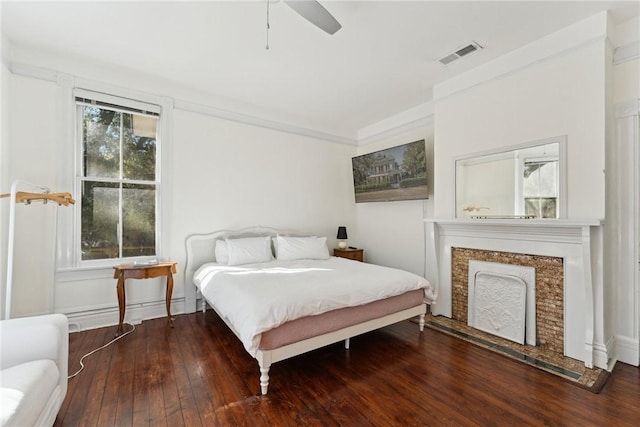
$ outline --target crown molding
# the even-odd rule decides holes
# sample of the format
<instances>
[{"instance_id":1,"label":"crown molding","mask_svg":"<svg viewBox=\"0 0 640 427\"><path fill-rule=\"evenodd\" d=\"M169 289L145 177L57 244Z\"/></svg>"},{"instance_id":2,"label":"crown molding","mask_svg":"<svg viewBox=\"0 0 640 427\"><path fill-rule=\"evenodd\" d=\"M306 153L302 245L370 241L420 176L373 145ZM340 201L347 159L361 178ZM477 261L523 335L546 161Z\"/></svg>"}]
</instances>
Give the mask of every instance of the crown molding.
<instances>
[{"instance_id":1,"label":"crown molding","mask_svg":"<svg viewBox=\"0 0 640 427\"><path fill-rule=\"evenodd\" d=\"M383 140L387 140L396 136L419 129L434 125L434 109L433 102L429 101L389 117L383 120L358 130L358 146L366 145Z\"/></svg>"},{"instance_id":2,"label":"crown molding","mask_svg":"<svg viewBox=\"0 0 640 427\"><path fill-rule=\"evenodd\" d=\"M307 137L342 144L355 146L358 142L354 139L348 138L287 123L276 121L221 108L192 102L183 100L175 100L175 108L180 110L202 114L220 118L245 124Z\"/></svg>"},{"instance_id":3,"label":"crown molding","mask_svg":"<svg viewBox=\"0 0 640 427\"><path fill-rule=\"evenodd\" d=\"M358 141L354 138L350 138L297 125L283 121L269 119L258 116L195 102L155 94L145 94L169 102L174 108L207 115L233 121L244 124L255 126L335 143L356 146ZM52 82L63 87L80 87L83 81L89 81L72 75L45 68L23 63L10 62L8 68L12 74ZM115 89L119 92L132 93L136 91L130 89L99 82L94 82L92 87L101 86L107 92L111 89Z\"/></svg>"},{"instance_id":4,"label":"crown molding","mask_svg":"<svg viewBox=\"0 0 640 427\"><path fill-rule=\"evenodd\" d=\"M358 140L358 146L363 146L384 140L387 140L399 135L407 133L414 130L432 126L434 122L434 117L432 115L420 118L396 126Z\"/></svg>"}]
</instances>

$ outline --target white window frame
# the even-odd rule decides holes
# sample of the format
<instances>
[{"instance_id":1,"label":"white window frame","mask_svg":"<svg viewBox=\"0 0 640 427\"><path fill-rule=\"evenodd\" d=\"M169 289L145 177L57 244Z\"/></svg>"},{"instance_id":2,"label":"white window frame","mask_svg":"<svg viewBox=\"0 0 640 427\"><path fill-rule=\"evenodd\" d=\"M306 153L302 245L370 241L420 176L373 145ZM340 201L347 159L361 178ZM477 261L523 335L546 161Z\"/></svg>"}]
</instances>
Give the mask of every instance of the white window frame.
<instances>
[{"instance_id":1,"label":"white window frame","mask_svg":"<svg viewBox=\"0 0 640 427\"><path fill-rule=\"evenodd\" d=\"M171 164L170 160L172 127L173 100L115 86L88 81L70 76L58 79L60 112L57 140L60 156L57 187L62 188L72 188L75 200L81 198L81 189L80 184L82 143L78 137L78 131L76 97L95 99L100 101L148 111L158 111L160 115L158 122L158 133L156 144L156 258L163 259L170 258L167 251L170 234L169 216L171 187ZM80 204L78 201L73 208L60 213L57 218L56 269L57 280L62 282L104 277L109 277L112 273L111 267L131 258L116 258L101 260L82 260L80 242L81 216Z\"/></svg>"},{"instance_id":2,"label":"white window frame","mask_svg":"<svg viewBox=\"0 0 640 427\"><path fill-rule=\"evenodd\" d=\"M156 254L151 257L157 257L161 250L161 229L159 225L161 220L160 197L162 187L159 179L161 168L161 155L162 151L161 124L162 116L160 106L120 97L77 89L74 93L74 101L76 105L75 119L76 129L75 137L76 155L74 192L77 196L76 205L77 216L75 222L74 253L76 257L75 263L80 267L87 266L110 266L127 261L131 261L142 258L150 258L150 256L140 257L123 257L89 260L82 260L82 238L81 198L84 181L94 181L118 183L127 183L126 179L121 178L105 179L84 179L83 172L83 160L84 150L82 137L83 133L83 127L82 118L78 104L77 98L92 100L112 105L107 108L124 113L129 113L128 109L158 114L158 119L156 143L156 160L155 165L156 171L154 183L155 187L155 250ZM122 239L122 222L118 227L118 237ZM120 198L119 214L122 215L122 194ZM122 245L121 239L117 244ZM131 183L138 183L134 179Z\"/></svg>"}]
</instances>

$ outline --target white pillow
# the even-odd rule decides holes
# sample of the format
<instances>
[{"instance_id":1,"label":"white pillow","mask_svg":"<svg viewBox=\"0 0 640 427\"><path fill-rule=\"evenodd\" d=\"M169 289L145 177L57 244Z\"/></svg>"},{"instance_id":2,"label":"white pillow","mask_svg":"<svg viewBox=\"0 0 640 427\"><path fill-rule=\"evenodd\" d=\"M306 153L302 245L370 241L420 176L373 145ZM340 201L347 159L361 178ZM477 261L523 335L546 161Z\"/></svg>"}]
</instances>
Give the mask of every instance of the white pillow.
<instances>
[{"instance_id":1,"label":"white pillow","mask_svg":"<svg viewBox=\"0 0 640 427\"><path fill-rule=\"evenodd\" d=\"M264 237L257 237L233 239L225 239L228 253L228 265L237 265L251 263L269 262L273 259L271 248L271 239L268 235Z\"/></svg>"},{"instance_id":2,"label":"white pillow","mask_svg":"<svg viewBox=\"0 0 640 427\"><path fill-rule=\"evenodd\" d=\"M277 249L278 241L278 237L313 237L315 238L317 236L303 235L277 235L272 237L272 247L274 256L277 258L278 248Z\"/></svg>"},{"instance_id":3,"label":"white pillow","mask_svg":"<svg viewBox=\"0 0 640 427\"><path fill-rule=\"evenodd\" d=\"M225 240L217 239L215 245L215 259L217 263L222 264L228 264L229 260L227 245Z\"/></svg>"},{"instance_id":4,"label":"white pillow","mask_svg":"<svg viewBox=\"0 0 640 427\"><path fill-rule=\"evenodd\" d=\"M330 258L329 252L326 243L326 237L294 237L276 236L276 258L280 260L318 259L326 260Z\"/></svg>"}]
</instances>

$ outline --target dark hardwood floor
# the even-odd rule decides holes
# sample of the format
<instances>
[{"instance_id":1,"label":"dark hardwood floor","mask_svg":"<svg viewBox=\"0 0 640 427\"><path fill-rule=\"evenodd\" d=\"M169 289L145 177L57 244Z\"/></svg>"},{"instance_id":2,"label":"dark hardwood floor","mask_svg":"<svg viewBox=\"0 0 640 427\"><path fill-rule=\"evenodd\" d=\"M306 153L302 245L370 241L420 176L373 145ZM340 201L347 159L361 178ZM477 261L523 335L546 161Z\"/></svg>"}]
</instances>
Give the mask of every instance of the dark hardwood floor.
<instances>
[{"instance_id":1,"label":"dark hardwood floor","mask_svg":"<svg viewBox=\"0 0 640 427\"><path fill-rule=\"evenodd\" d=\"M174 329L167 328L165 319L145 320L133 333L85 359L86 369L69 382L68 392L55 426L326 426L513 426L536 425L565 426L638 426L640 418L640 369L619 362L600 395L589 392L554 376L433 330L419 332L416 324L406 321L351 339L351 350L345 351L341 342L273 365L270 372L271 380L268 396L260 396L258 363L247 354L239 341L213 311L177 316ZM70 334L70 372L76 372L80 356L112 340L116 326Z\"/></svg>"}]
</instances>

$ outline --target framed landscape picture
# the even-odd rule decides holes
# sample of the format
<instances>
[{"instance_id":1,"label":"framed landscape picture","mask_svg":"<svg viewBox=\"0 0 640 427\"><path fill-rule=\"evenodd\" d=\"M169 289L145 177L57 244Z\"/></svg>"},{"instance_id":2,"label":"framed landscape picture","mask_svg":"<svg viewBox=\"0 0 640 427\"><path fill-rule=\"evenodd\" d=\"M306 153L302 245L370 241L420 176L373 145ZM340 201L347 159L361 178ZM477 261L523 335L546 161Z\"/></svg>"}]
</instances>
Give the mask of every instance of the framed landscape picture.
<instances>
[{"instance_id":1,"label":"framed landscape picture","mask_svg":"<svg viewBox=\"0 0 640 427\"><path fill-rule=\"evenodd\" d=\"M417 141L352 158L353 178L356 203L428 199L427 170L425 140Z\"/></svg>"}]
</instances>

